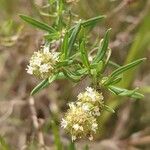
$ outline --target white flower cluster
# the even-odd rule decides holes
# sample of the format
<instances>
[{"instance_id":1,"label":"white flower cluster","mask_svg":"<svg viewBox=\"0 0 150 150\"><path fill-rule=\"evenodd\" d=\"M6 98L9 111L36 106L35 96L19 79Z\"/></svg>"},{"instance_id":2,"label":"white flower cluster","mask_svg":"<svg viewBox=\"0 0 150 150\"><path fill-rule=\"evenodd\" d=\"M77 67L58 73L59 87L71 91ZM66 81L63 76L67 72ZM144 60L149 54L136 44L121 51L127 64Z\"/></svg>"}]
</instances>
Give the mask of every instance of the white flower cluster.
<instances>
[{"instance_id":1,"label":"white flower cluster","mask_svg":"<svg viewBox=\"0 0 150 150\"><path fill-rule=\"evenodd\" d=\"M69 105L69 109L65 116L66 117L62 119L61 125L66 131L72 135L72 140L76 140L78 138L83 138L88 137L91 141L93 138L93 136L96 132L98 128L97 117L100 116L100 112L102 111L103 103L103 98L102 94L97 92L97 91L90 87L87 87L85 92L81 93L78 95L78 99L76 103L70 103Z\"/></svg>"},{"instance_id":2,"label":"white flower cluster","mask_svg":"<svg viewBox=\"0 0 150 150\"><path fill-rule=\"evenodd\" d=\"M34 52L34 53L31 58L28 66L27 67L27 73L34 75L37 77L44 79L49 77L53 72L54 68L54 66L58 61L59 57L59 53L57 52L49 52L49 51L48 47L46 47L42 50L37 51L39 52Z\"/></svg>"},{"instance_id":3,"label":"white flower cluster","mask_svg":"<svg viewBox=\"0 0 150 150\"><path fill-rule=\"evenodd\" d=\"M82 108L90 113L95 116L100 116L100 113L102 109L104 101L103 102L103 97L102 93L98 93L97 91L90 87L87 87L85 92L81 93L77 96L78 98L77 105L81 106Z\"/></svg>"}]
</instances>

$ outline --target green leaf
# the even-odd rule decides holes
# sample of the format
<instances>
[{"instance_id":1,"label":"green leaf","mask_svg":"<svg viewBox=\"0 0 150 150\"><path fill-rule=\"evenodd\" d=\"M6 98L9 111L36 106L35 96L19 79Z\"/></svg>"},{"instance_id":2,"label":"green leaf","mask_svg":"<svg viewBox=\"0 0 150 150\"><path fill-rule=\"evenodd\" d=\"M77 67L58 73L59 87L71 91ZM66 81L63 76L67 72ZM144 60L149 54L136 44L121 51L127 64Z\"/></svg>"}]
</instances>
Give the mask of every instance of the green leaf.
<instances>
[{"instance_id":1,"label":"green leaf","mask_svg":"<svg viewBox=\"0 0 150 150\"><path fill-rule=\"evenodd\" d=\"M121 66L119 65L118 64L114 62L109 60L108 63L110 65L116 68L119 68Z\"/></svg>"},{"instance_id":2,"label":"green leaf","mask_svg":"<svg viewBox=\"0 0 150 150\"><path fill-rule=\"evenodd\" d=\"M73 48L73 46L75 42L79 32L80 32L81 28L81 22L76 25L76 26L73 30L69 39L68 49L67 54L67 56L69 56Z\"/></svg>"},{"instance_id":3,"label":"green leaf","mask_svg":"<svg viewBox=\"0 0 150 150\"><path fill-rule=\"evenodd\" d=\"M86 68L81 68L83 69L76 70L76 75L81 76L87 75L88 73L88 69Z\"/></svg>"},{"instance_id":4,"label":"green leaf","mask_svg":"<svg viewBox=\"0 0 150 150\"><path fill-rule=\"evenodd\" d=\"M69 35L67 31L66 33L61 47L61 53L63 57L63 59L66 59L67 57L68 49L69 39Z\"/></svg>"},{"instance_id":5,"label":"green leaf","mask_svg":"<svg viewBox=\"0 0 150 150\"><path fill-rule=\"evenodd\" d=\"M55 144L54 145L56 146L56 150L62 150L62 143L60 139L59 130L55 122L53 120L51 124L52 124L52 129L54 136L54 142Z\"/></svg>"},{"instance_id":6,"label":"green leaf","mask_svg":"<svg viewBox=\"0 0 150 150\"><path fill-rule=\"evenodd\" d=\"M51 83L58 78L59 78L59 74L54 74L56 75L51 76L48 78L39 83L31 92L31 95L34 95L35 94L46 87Z\"/></svg>"},{"instance_id":7,"label":"green leaf","mask_svg":"<svg viewBox=\"0 0 150 150\"><path fill-rule=\"evenodd\" d=\"M59 72L59 73L56 79L58 80L65 79L66 79L66 78L63 72Z\"/></svg>"},{"instance_id":8,"label":"green leaf","mask_svg":"<svg viewBox=\"0 0 150 150\"><path fill-rule=\"evenodd\" d=\"M137 89L131 90L129 90L122 88L114 86L110 85L112 86L108 86L108 89L115 94L121 96L126 96L137 99L141 99L145 96L144 95L138 92L137 93Z\"/></svg>"},{"instance_id":9,"label":"green leaf","mask_svg":"<svg viewBox=\"0 0 150 150\"><path fill-rule=\"evenodd\" d=\"M49 85L49 81L48 78L46 79L41 82L31 91L31 95L33 95L38 92L44 88Z\"/></svg>"},{"instance_id":10,"label":"green leaf","mask_svg":"<svg viewBox=\"0 0 150 150\"><path fill-rule=\"evenodd\" d=\"M100 71L101 73L101 71L103 67L103 61L99 61L98 63L93 63L90 65L91 69L96 69L97 75Z\"/></svg>"},{"instance_id":11,"label":"green leaf","mask_svg":"<svg viewBox=\"0 0 150 150\"><path fill-rule=\"evenodd\" d=\"M118 77L113 80L109 80L108 78L107 82L106 80L103 85L105 86L112 85L119 83L122 79L122 77Z\"/></svg>"},{"instance_id":12,"label":"green leaf","mask_svg":"<svg viewBox=\"0 0 150 150\"><path fill-rule=\"evenodd\" d=\"M53 81L57 79L58 75L59 74L55 74L55 75L50 76L48 80L49 82L49 84L53 82Z\"/></svg>"},{"instance_id":13,"label":"green leaf","mask_svg":"<svg viewBox=\"0 0 150 150\"><path fill-rule=\"evenodd\" d=\"M109 33L111 29L108 29L106 33L105 34L104 39L100 44L96 57L95 57L93 62L95 63L96 61L96 63L102 60L104 57L108 48L109 40Z\"/></svg>"},{"instance_id":14,"label":"green leaf","mask_svg":"<svg viewBox=\"0 0 150 150\"><path fill-rule=\"evenodd\" d=\"M56 66L56 68L58 68L68 66L72 64L73 64L73 60L63 60L65 61L58 62Z\"/></svg>"},{"instance_id":15,"label":"green leaf","mask_svg":"<svg viewBox=\"0 0 150 150\"><path fill-rule=\"evenodd\" d=\"M80 45L80 50L83 64L88 68L89 68L90 64L88 59L88 55L86 50L85 47L85 40L83 40Z\"/></svg>"},{"instance_id":16,"label":"green leaf","mask_svg":"<svg viewBox=\"0 0 150 150\"><path fill-rule=\"evenodd\" d=\"M106 17L107 16L101 15L103 16L99 16L91 18L87 20L81 22L81 25L86 28L86 27L93 26L100 21ZM68 31L70 32L76 27L74 26Z\"/></svg>"},{"instance_id":17,"label":"green leaf","mask_svg":"<svg viewBox=\"0 0 150 150\"><path fill-rule=\"evenodd\" d=\"M110 107L106 105L104 105L104 109L109 112L114 113L116 112Z\"/></svg>"},{"instance_id":18,"label":"green leaf","mask_svg":"<svg viewBox=\"0 0 150 150\"><path fill-rule=\"evenodd\" d=\"M44 35L44 38L49 41L51 40L55 40L56 38L56 40L59 39L59 34L60 36L59 32L52 32L52 33Z\"/></svg>"},{"instance_id":19,"label":"green leaf","mask_svg":"<svg viewBox=\"0 0 150 150\"><path fill-rule=\"evenodd\" d=\"M64 75L72 81L75 82L79 82L80 78L81 80L82 75L78 75L66 69L63 70Z\"/></svg>"},{"instance_id":20,"label":"green leaf","mask_svg":"<svg viewBox=\"0 0 150 150\"><path fill-rule=\"evenodd\" d=\"M32 18L28 16L22 15L20 15L21 19L22 19L33 26L45 31L50 32L48 33L56 32L56 30L52 27L47 24L43 23Z\"/></svg>"},{"instance_id":21,"label":"green leaf","mask_svg":"<svg viewBox=\"0 0 150 150\"><path fill-rule=\"evenodd\" d=\"M93 26L94 25L98 22L105 18L107 16L101 15L103 16L99 16L92 18L91 18L87 20L82 22L83 27Z\"/></svg>"},{"instance_id":22,"label":"green leaf","mask_svg":"<svg viewBox=\"0 0 150 150\"><path fill-rule=\"evenodd\" d=\"M117 76L130 69L138 65L144 61L146 59L144 58L140 59L139 59L124 66L120 67L114 71L112 73L110 76L112 78Z\"/></svg>"}]
</instances>

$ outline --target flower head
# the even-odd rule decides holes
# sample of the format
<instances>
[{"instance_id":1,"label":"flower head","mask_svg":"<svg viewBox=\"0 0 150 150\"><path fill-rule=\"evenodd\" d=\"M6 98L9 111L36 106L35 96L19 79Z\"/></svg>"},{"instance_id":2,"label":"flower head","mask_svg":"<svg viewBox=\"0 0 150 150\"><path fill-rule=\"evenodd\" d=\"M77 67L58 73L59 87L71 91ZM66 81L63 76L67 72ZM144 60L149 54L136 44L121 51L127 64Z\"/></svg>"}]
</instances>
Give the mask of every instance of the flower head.
<instances>
[{"instance_id":1,"label":"flower head","mask_svg":"<svg viewBox=\"0 0 150 150\"><path fill-rule=\"evenodd\" d=\"M72 140L76 140L78 138L83 138L88 137L90 141L91 140L93 139L93 136L96 132L98 128L98 126L97 119L101 112L104 105L103 98L102 94L98 92L94 89L90 87L87 87L85 92L80 93L78 96L78 100L75 102L69 103L69 109L65 115L65 117L62 121L61 125L66 131L72 135Z\"/></svg>"},{"instance_id":2,"label":"flower head","mask_svg":"<svg viewBox=\"0 0 150 150\"><path fill-rule=\"evenodd\" d=\"M100 111L101 111L104 105L102 93L97 92L96 90L90 87L87 87L85 92L79 94L78 96L78 100L77 105L82 106L83 109L86 110L90 111L91 114L95 116L99 116L100 115Z\"/></svg>"},{"instance_id":3,"label":"flower head","mask_svg":"<svg viewBox=\"0 0 150 150\"><path fill-rule=\"evenodd\" d=\"M55 66L59 58L59 53L57 52L49 52L49 49L46 47L44 47L44 49L37 52L34 52L30 60L29 65L28 64L26 71L27 69L27 73L35 75L35 76L43 79L47 78L52 74L54 70L54 66Z\"/></svg>"},{"instance_id":4,"label":"flower head","mask_svg":"<svg viewBox=\"0 0 150 150\"><path fill-rule=\"evenodd\" d=\"M65 116L65 117L62 121L62 126L66 131L72 135L72 140L74 140L78 138L82 138L89 137L89 138L96 132L97 128L97 122L95 118L90 114L83 110L82 107L80 107L76 105L75 105L73 109L69 109Z\"/></svg>"}]
</instances>

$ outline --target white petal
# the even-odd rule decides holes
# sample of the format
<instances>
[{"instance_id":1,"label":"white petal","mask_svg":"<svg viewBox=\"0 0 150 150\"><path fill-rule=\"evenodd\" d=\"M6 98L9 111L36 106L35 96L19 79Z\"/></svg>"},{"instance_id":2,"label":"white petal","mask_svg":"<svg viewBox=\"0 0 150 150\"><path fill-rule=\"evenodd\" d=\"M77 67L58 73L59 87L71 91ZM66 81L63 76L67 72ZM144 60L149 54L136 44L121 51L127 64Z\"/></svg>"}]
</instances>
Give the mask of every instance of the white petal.
<instances>
[{"instance_id":1,"label":"white petal","mask_svg":"<svg viewBox=\"0 0 150 150\"><path fill-rule=\"evenodd\" d=\"M77 130L76 131L81 127L77 124L75 124L74 126L73 124L73 129Z\"/></svg>"},{"instance_id":2,"label":"white petal","mask_svg":"<svg viewBox=\"0 0 150 150\"><path fill-rule=\"evenodd\" d=\"M44 64L40 66L40 72L43 73L48 72L48 71L50 67L46 64Z\"/></svg>"},{"instance_id":3,"label":"white petal","mask_svg":"<svg viewBox=\"0 0 150 150\"><path fill-rule=\"evenodd\" d=\"M72 141L75 141L76 140L76 136L72 136Z\"/></svg>"},{"instance_id":4,"label":"white petal","mask_svg":"<svg viewBox=\"0 0 150 150\"><path fill-rule=\"evenodd\" d=\"M27 70L26 68L28 74L33 74L33 67L29 66L27 66Z\"/></svg>"},{"instance_id":5,"label":"white petal","mask_svg":"<svg viewBox=\"0 0 150 150\"><path fill-rule=\"evenodd\" d=\"M68 124L66 120L62 118L61 125L61 127L66 128Z\"/></svg>"},{"instance_id":6,"label":"white petal","mask_svg":"<svg viewBox=\"0 0 150 150\"><path fill-rule=\"evenodd\" d=\"M93 140L93 136L91 135L89 138L90 142L91 141Z\"/></svg>"}]
</instances>

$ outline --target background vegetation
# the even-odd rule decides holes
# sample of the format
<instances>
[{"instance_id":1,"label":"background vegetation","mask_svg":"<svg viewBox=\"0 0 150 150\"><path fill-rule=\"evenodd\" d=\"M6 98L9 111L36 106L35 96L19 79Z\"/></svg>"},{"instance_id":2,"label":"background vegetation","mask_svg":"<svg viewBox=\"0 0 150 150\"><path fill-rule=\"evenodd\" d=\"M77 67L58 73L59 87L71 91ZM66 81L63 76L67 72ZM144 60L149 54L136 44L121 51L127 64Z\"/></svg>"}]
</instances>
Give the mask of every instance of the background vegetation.
<instances>
[{"instance_id":1,"label":"background vegetation","mask_svg":"<svg viewBox=\"0 0 150 150\"><path fill-rule=\"evenodd\" d=\"M85 149L96 150L124 150L128 149L135 150L141 149L148 150L150 147L150 108L149 94L150 92L150 41L150 0L81 0L74 5L73 9L81 18L86 19L96 16L105 14L108 17L96 27L94 29L90 38L92 44L98 36L102 38L106 30L111 27L112 28L109 47L112 49L112 57L111 59L121 65L128 63L138 58L145 57L148 59L139 67L124 74L124 80L120 86L128 88L139 86L140 90L146 97L142 100L128 100L129 98L116 97L105 92L105 98L109 106L116 110L115 114L104 112L100 118L101 124L101 132L95 137L95 141L91 142L83 140L81 141L77 141L75 145L70 142L69 136L65 134L63 130L59 128L59 124L60 120L67 108L66 104L69 101L74 101L77 94L81 91L89 84L87 80L73 87L71 82L63 80L55 82L50 86L34 96L35 103L33 104L33 98L28 96L30 92L39 81L26 73L26 66L30 57L34 51L38 50L43 43L43 32L35 29L25 23L19 18L19 14L24 14L32 16L37 19L51 24L51 16L47 15L47 0L0 0L0 86L0 149L5 150L19 150L28 149L32 150L37 149L41 150L43 149L74 150L76 146L77 150Z\"/></svg>"}]
</instances>

